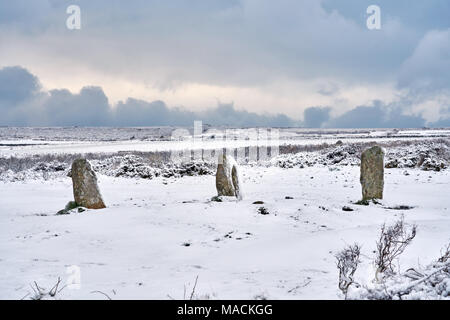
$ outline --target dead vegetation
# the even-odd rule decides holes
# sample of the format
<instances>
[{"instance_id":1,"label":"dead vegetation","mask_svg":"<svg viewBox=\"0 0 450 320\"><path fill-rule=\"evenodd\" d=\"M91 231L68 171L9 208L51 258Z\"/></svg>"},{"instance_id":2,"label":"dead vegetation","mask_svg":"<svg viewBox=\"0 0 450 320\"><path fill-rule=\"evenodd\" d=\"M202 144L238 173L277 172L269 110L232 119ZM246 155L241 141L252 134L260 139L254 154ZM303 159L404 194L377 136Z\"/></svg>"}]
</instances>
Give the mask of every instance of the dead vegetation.
<instances>
[{"instance_id":1,"label":"dead vegetation","mask_svg":"<svg viewBox=\"0 0 450 320\"><path fill-rule=\"evenodd\" d=\"M171 152L152 152L129 151L125 152L73 154L68 153L60 154L40 154L24 157L0 157L0 180L9 181L19 181L29 179L42 179L46 180L67 175L74 160L83 157L92 162L95 170L103 174L151 179L158 172L167 167L173 167L176 175L182 175L197 171L201 174L212 174L215 164L210 161L193 161L194 151L191 151L191 162L179 164L171 162ZM275 157L268 153L267 158L273 165L285 168L301 167L319 165L359 165L361 152L368 147L377 144L387 149L385 161L386 168L418 168L429 171L439 171L447 168L450 161L450 139L441 139L413 141L400 140L385 142L373 142L341 143L331 144L327 143L302 145L280 145L279 150L279 155ZM236 154L244 155L243 159L237 159L240 164L251 163L249 156L249 147L235 149ZM257 158L252 160L258 160L261 156L258 151ZM202 163L201 168L195 167L198 163ZM262 163L271 163L263 161Z\"/></svg>"},{"instance_id":2,"label":"dead vegetation","mask_svg":"<svg viewBox=\"0 0 450 320\"><path fill-rule=\"evenodd\" d=\"M393 261L400 256L415 237L417 229L416 225L413 225L409 231L404 222L404 216L402 216L395 224L391 226L382 225L379 239L376 244L377 246L375 263L377 267L377 278L380 273L390 272L394 272Z\"/></svg>"},{"instance_id":3,"label":"dead vegetation","mask_svg":"<svg viewBox=\"0 0 450 320\"><path fill-rule=\"evenodd\" d=\"M188 289L189 283L188 285L184 284L183 296L182 300L209 300L217 297L215 293L211 294L199 294L197 291L197 287L199 275L197 275L191 289ZM178 300L169 294L167 294L167 297L171 300Z\"/></svg>"},{"instance_id":4,"label":"dead vegetation","mask_svg":"<svg viewBox=\"0 0 450 320\"><path fill-rule=\"evenodd\" d=\"M367 284L360 284L355 281L354 276L360 262L360 247L356 244L345 248L336 255L339 272L339 288L347 299L401 300L406 299L438 299L450 297L450 243L441 252L441 256L434 262L425 267L409 268L404 272L400 272L400 266L396 272L393 264L405 250L415 237L418 228L414 225L408 226L404 221L403 216L391 226L382 225L379 238L376 242L375 258L373 262L376 267L375 279Z\"/></svg>"},{"instance_id":5,"label":"dead vegetation","mask_svg":"<svg viewBox=\"0 0 450 320\"><path fill-rule=\"evenodd\" d=\"M360 262L361 245L355 244L347 247L343 249L343 250L336 254L337 263L336 264L339 271L339 288L344 294L346 297L349 287L356 282L354 282L354 275Z\"/></svg>"},{"instance_id":6,"label":"dead vegetation","mask_svg":"<svg viewBox=\"0 0 450 320\"><path fill-rule=\"evenodd\" d=\"M21 300L28 298L32 300L39 300L52 299L56 298L57 294L62 291L65 287L65 286L59 289L59 286L61 282L61 277L60 279L59 276L57 281L50 290L45 289L47 288L41 287L35 280L32 285L31 283L30 286L31 290L32 288L32 292L27 293Z\"/></svg>"}]
</instances>

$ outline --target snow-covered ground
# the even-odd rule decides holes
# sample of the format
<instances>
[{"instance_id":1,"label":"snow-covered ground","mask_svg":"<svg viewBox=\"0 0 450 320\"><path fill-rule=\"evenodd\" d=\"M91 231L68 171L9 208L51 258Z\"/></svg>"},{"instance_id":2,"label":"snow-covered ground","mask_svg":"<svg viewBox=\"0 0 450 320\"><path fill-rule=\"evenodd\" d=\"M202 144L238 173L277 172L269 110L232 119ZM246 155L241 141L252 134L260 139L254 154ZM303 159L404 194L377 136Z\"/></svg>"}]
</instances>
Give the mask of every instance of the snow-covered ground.
<instances>
[{"instance_id":1,"label":"snow-covered ground","mask_svg":"<svg viewBox=\"0 0 450 320\"><path fill-rule=\"evenodd\" d=\"M61 278L59 299L117 299L188 299L198 275L195 297L217 299L340 299L335 254L348 244L359 242L362 246L361 264L354 276L359 283L371 283L375 276L374 251L381 224L395 222L403 214L407 223L417 223L418 234L396 263L400 271L429 264L440 257L441 251L450 241L450 170L424 171L417 168L391 168L385 170L385 196L381 203L365 206L353 204L361 198L358 165L324 165L319 163L311 166L284 168L273 166L242 166L244 200L210 201L216 194L214 175L208 175L145 179L116 177L98 174L99 183L107 208L63 215L55 215L68 201L73 200L71 179L62 175L51 179L26 179L22 181L0 181L0 299L29 299L33 294L34 282L49 290ZM74 275L70 265L80 269L80 288L63 287ZM414 207L408 210L391 209L400 205ZM257 210L262 206L270 213L264 216ZM354 211L342 211L343 206L351 207ZM18 151L26 147L16 146Z\"/></svg>"},{"instance_id":2,"label":"snow-covered ground","mask_svg":"<svg viewBox=\"0 0 450 320\"><path fill-rule=\"evenodd\" d=\"M450 137L450 130L446 129L434 130L408 130L372 129L330 129L326 130L290 128L286 129L276 128L277 135L271 133L270 129L261 128L257 129L240 129L204 128L205 132L188 142L184 141L173 141L172 132L175 128L164 127L160 128L24 128L0 128L0 156L8 156L25 157L40 154L87 153L98 152L107 153L132 151L155 152L181 150L187 147L194 149L212 149L220 147L229 147L268 146L289 144L298 146L327 144L333 144L340 140L348 143L363 142L422 141ZM257 140L251 139L256 130L268 134L259 136ZM228 137L218 137L216 131L221 132ZM192 130L184 129L192 134ZM186 138L193 137L186 134ZM208 130L217 130L213 132Z\"/></svg>"}]
</instances>

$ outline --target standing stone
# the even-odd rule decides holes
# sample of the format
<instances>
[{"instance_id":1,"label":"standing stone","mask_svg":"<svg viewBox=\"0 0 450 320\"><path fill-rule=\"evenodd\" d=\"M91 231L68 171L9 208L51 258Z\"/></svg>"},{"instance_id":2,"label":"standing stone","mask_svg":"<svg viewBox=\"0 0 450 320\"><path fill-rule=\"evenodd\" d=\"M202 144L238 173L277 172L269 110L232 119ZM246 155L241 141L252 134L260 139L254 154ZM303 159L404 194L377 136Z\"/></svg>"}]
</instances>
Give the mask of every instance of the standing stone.
<instances>
[{"instance_id":1,"label":"standing stone","mask_svg":"<svg viewBox=\"0 0 450 320\"><path fill-rule=\"evenodd\" d=\"M374 146L364 151L361 156L360 179L362 187L362 192L363 200L378 199L383 199L384 175L384 152L382 148L378 146Z\"/></svg>"},{"instance_id":2,"label":"standing stone","mask_svg":"<svg viewBox=\"0 0 450 320\"><path fill-rule=\"evenodd\" d=\"M219 196L234 196L241 200L242 198L242 193L239 176L238 167L236 162L233 157L224 155L219 155L219 158L216 176L216 188Z\"/></svg>"},{"instance_id":3,"label":"standing stone","mask_svg":"<svg viewBox=\"0 0 450 320\"><path fill-rule=\"evenodd\" d=\"M96 174L91 167L90 163L85 159L76 159L72 165L71 173L73 185L74 198L77 205L91 209L100 209L106 207L104 203L98 187Z\"/></svg>"}]
</instances>

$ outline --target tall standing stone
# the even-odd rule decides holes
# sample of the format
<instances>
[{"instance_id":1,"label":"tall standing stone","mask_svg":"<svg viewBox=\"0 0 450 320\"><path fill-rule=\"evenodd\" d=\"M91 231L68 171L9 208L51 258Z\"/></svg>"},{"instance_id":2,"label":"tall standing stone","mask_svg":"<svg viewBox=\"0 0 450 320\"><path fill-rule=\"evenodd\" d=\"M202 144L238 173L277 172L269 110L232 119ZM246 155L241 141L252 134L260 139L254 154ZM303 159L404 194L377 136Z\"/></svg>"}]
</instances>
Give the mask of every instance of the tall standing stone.
<instances>
[{"instance_id":1,"label":"tall standing stone","mask_svg":"<svg viewBox=\"0 0 450 320\"><path fill-rule=\"evenodd\" d=\"M216 176L216 188L219 196L236 196L239 200L242 199L242 192L237 164L233 157L229 156L226 156L226 154L220 154L219 157Z\"/></svg>"},{"instance_id":2,"label":"tall standing stone","mask_svg":"<svg viewBox=\"0 0 450 320\"><path fill-rule=\"evenodd\" d=\"M364 151L361 156L360 179L362 187L362 192L363 200L378 199L383 199L384 175L384 152L382 148L378 146L374 146Z\"/></svg>"},{"instance_id":3,"label":"tall standing stone","mask_svg":"<svg viewBox=\"0 0 450 320\"><path fill-rule=\"evenodd\" d=\"M89 162L85 159L76 159L72 164L71 174L72 178L73 186L74 199L77 205L85 207L91 209L100 209L106 207L104 203L98 187L96 175L91 166Z\"/></svg>"}]
</instances>

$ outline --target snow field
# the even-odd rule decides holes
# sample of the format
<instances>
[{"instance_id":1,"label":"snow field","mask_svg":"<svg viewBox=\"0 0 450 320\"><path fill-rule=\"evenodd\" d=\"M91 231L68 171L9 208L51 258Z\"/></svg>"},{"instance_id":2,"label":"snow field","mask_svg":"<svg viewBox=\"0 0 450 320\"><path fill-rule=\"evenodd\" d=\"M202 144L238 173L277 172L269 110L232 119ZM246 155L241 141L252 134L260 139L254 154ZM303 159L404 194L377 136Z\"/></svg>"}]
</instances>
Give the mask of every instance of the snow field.
<instances>
[{"instance_id":1,"label":"snow field","mask_svg":"<svg viewBox=\"0 0 450 320\"><path fill-rule=\"evenodd\" d=\"M362 263L356 274L356 280L364 283L373 279L375 270L372 264L376 242L382 222L392 223L404 213L406 222L418 224L418 234L397 263L401 270L430 262L439 257L440 251L450 240L450 198L448 194L450 179L448 170L428 172L410 168L406 176L403 169L385 169L385 198L381 205L359 206L351 203L360 199L359 166L343 166L335 171L319 166L285 169L242 166L244 201L210 202L211 197L216 195L214 176L142 179L118 178L99 175L99 186L108 208L61 216L54 215L73 197L70 177L46 181L0 182L0 299L20 299L32 290L29 285L35 281L42 287L51 288L59 277L67 281L66 266L77 265L81 271L81 288L77 290L65 288L56 296L61 299L106 299L98 290L115 299L183 299L185 285L189 295L197 275L196 298L253 299L262 296L275 299L342 299L337 287L338 275L334 254L346 245L355 242L362 244ZM410 210L385 209L398 205L415 206ZM257 214L261 205L268 209L269 215ZM350 206L354 211L342 211L343 206ZM252 204L259 200L265 204Z\"/></svg>"}]
</instances>

